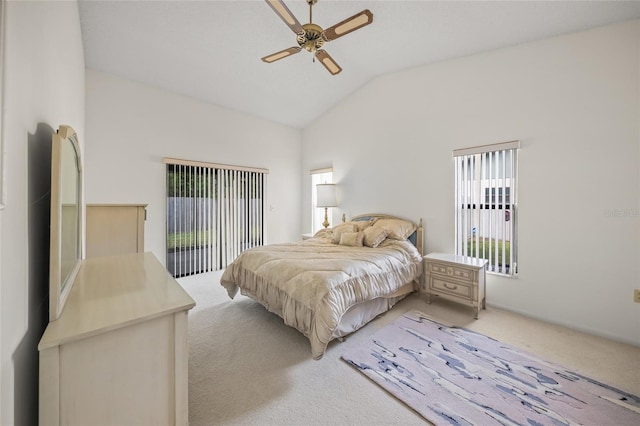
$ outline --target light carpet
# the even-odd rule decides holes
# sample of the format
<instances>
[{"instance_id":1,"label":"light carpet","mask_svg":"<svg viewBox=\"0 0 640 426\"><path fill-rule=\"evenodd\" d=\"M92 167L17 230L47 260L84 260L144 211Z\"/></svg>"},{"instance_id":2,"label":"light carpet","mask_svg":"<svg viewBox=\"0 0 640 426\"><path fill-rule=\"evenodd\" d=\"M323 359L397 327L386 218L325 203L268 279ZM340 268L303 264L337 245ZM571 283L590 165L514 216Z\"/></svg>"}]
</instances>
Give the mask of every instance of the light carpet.
<instances>
[{"instance_id":1,"label":"light carpet","mask_svg":"<svg viewBox=\"0 0 640 426\"><path fill-rule=\"evenodd\" d=\"M250 299L239 296L232 301L219 283L221 271L178 279L180 283L196 302L196 307L189 312L189 422L191 426L305 425L367 425L425 425L428 421L364 376L357 373L340 357L347 345L366 345L369 337L407 312L414 310L424 311L435 318L491 336L556 362L574 367L590 376L636 394L640 394L640 348L589 335L528 318L489 306L481 312L479 320L474 320L470 307L442 300L427 305L419 294L415 294L400 302L389 312L348 337L345 342L331 342L323 359L318 361L312 360L309 342L300 332L285 325L281 319Z\"/></svg>"},{"instance_id":2,"label":"light carpet","mask_svg":"<svg viewBox=\"0 0 640 426\"><path fill-rule=\"evenodd\" d=\"M342 356L347 362L436 425L590 425L640 425L640 398L543 359L474 331L442 324L417 311L406 313L370 337L366 345L348 345Z\"/></svg>"}]
</instances>

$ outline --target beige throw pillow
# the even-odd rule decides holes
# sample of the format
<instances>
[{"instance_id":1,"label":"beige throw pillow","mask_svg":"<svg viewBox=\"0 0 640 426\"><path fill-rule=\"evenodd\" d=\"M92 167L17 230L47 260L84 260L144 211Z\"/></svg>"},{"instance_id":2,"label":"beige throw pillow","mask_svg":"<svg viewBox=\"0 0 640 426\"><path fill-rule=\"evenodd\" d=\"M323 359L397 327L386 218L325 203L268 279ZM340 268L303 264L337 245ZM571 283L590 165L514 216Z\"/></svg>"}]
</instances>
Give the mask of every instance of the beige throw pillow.
<instances>
[{"instance_id":1,"label":"beige throw pillow","mask_svg":"<svg viewBox=\"0 0 640 426\"><path fill-rule=\"evenodd\" d=\"M355 228L357 232L363 231L367 228L372 225L373 221L371 220L364 220L360 221L352 221L346 222L343 224L353 225Z\"/></svg>"},{"instance_id":2,"label":"beige throw pillow","mask_svg":"<svg viewBox=\"0 0 640 426\"><path fill-rule=\"evenodd\" d=\"M379 219L372 227L378 228L382 228L387 229L389 233L388 238L399 240L405 240L417 229L416 225L411 222L405 220L399 219Z\"/></svg>"},{"instance_id":3,"label":"beige throw pillow","mask_svg":"<svg viewBox=\"0 0 640 426\"><path fill-rule=\"evenodd\" d=\"M356 247L363 247L364 232L343 232L340 239L339 244L342 245Z\"/></svg>"},{"instance_id":4,"label":"beige throw pillow","mask_svg":"<svg viewBox=\"0 0 640 426\"><path fill-rule=\"evenodd\" d=\"M369 246L367 247L375 248L386 239L389 233L387 229L383 228L373 227L368 227L364 232L364 245Z\"/></svg>"},{"instance_id":5,"label":"beige throw pillow","mask_svg":"<svg viewBox=\"0 0 640 426\"><path fill-rule=\"evenodd\" d=\"M347 232L355 232L357 231L353 225L349 224L340 224L342 225L335 226L333 229L333 233L332 242L335 244L339 244L342 233Z\"/></svg>"}]
</instances>

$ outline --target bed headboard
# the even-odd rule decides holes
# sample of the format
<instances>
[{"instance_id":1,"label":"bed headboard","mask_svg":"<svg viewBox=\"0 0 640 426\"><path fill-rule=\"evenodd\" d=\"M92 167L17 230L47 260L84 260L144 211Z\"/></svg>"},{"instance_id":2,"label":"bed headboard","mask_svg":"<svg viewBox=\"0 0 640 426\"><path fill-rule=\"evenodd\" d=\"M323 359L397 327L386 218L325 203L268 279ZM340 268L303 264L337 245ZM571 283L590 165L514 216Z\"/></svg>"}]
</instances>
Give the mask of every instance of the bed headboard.
<instances>
[{"instance_id":1,"label":"bed headboard","mask_svg":"<svg viewBox=\"0 0 640 426\"><path fill-rule=\"evenodd\" d=\"M363 214L354 216L349 220L354 221L364 221L372 219L379 219L383 218L390 219L398 219L408 221L414 223L416 226L416 231L410 235L408 239L418 250L421 255L425 254L424 253L424 232L423 221L420 217L418 224L410 220L392 215L387 214L375 213L370 213L368 214ZM346 218L343 213L342 221L345 222Z\"/></svg>"}]
</instances>

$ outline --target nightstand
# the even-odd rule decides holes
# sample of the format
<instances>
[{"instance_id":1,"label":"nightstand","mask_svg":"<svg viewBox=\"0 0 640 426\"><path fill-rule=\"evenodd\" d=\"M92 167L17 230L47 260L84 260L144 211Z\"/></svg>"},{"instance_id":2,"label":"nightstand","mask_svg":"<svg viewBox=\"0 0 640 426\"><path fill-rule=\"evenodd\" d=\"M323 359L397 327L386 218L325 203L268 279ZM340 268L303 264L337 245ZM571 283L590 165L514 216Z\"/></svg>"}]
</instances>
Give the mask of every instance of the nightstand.
<instances>
[{"instance_id":1,"label":"nightstand","mask_svg":"<svg viewBox=\"0 0 640 426\"><path fill-rule=\"evenodd\" d=\"M425 278L422 289L426 296L427 303L431 303L431 296L439 296L443 298L468 305L474 307L474 318L478 319L480 309L486 309L486 295L485 278L487 260L451 254L437 253L430 253L424 257Z\"/></svg>"}]
</instances>

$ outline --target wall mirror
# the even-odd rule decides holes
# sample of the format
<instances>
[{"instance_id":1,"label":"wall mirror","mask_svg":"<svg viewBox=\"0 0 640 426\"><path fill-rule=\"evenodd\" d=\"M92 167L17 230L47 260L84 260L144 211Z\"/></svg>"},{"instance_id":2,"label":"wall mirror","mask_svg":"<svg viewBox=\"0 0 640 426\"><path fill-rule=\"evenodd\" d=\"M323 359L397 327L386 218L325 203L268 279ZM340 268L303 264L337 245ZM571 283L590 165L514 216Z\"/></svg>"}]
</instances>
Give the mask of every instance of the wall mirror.
<instances>
[{"instance_id":1,"label":"wall mirror","mask_svg":"<svg viewBox=\"0 0 640 426\"><path fill-rule=\"evenodd\" d=\"M76 132L69 126L61 125L57 131L52 136L51 201L50 270L50 309L49 320L54 321L60 316L82 261L83 255L82 198L82 165L78 140Z\"/></svg>"}]
</instances>

